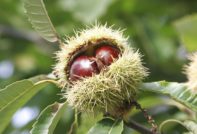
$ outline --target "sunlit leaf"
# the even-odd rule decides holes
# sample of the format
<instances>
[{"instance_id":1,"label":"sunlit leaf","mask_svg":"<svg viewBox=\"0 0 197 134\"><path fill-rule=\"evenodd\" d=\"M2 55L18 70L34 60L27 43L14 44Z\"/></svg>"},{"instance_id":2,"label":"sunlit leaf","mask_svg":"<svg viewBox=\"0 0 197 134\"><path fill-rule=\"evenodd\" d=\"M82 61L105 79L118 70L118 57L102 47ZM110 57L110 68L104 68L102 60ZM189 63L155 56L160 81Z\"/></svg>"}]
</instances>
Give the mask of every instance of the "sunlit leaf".
<instances>
[{"instance_id":1,"label":"sunlit leaf","mask_svg":"<svg viewBox=\"0 0 197 134\"><path fill-rule=\"evenodd\" d=\"M35 29L42 37L51 42L53 42L60 41L59 37L49 17L43 1L44 0L25 0L24 5L26 12L27 15L32 25Z\"/></svg>"},{"instance_id":2,"label":"sunlit leaf","mask_svg":"<svg viewBox=\"0 0 197 134\"><path fill-rule=\"evenodd\" d=\"M35 83L32 81L27 79L25 80L18 81L0 90L0 128L0 134L4 130L10 121L14 113L21 107L37 93L43 88L49 84L50 82L51 84L50 80L43 80L43 79L40 81Z\"/></svg>"},{"instance_id":3,"label":"sunlit leaf","mask_svg":"<svg viewBox=\"0 0 197 134\"><path fill-rule=\"evenodd\" d=\"M184 121L183 123L186 128L192 132L194 133L192 134L197 134L197 123L193 121L187 120L189 121Z\"/></svg>"},{"instance_id":4,"label":"sunlit leaf","mask_svg":"<svg viewBox=\"0 0 197 134\"><path fill-rule=\"evenodd\" d=\"M188 88L184 83L168 82L165 81L161 81L159 82L145 83L141 85L140 90L144 91L153 92L161 94L166 95L179 102L188 107L194 111L197 111L197 94L193 93L192 90L188 89Z\"/></svg>"},{"instance_id":5,"label":"sunlit leaf","mask_svg":"<svg viewBox=\"0 0 197 134\"><path fill-rule=\"evenodd\" d=\"M66 109L66 103L60 104L62 103L55 103L51 105L50 105L42 111L36 122L35 122L31 131L31 134L53 134L53 132L60 118Z\"/></svg>"},{"instance_id":6,"label":"sunlit leaf","mask_svg":"<svg viewBox=\"0 0 197 134\"><path fill-rule=\"evenodd\" d=\"M193 15L184 17L178 20L174 23L180 37L182 41L186 47L189 51L193 51L197 50L197 37L196 39L197 31L197 14L195 14Z\"/></svg>"},{"instance_id":7,"label":"sunlit leaf","mask_svg":"<svg viewBox=\"0 0 197 134\"><path fill-rule=\"evenodd\" d=\"M103 119L97 123L89 130L88 134L121 134L123 131L123 121L119 120L114 120L109 118L105 118Z\"/></svg>"}]
</instances>

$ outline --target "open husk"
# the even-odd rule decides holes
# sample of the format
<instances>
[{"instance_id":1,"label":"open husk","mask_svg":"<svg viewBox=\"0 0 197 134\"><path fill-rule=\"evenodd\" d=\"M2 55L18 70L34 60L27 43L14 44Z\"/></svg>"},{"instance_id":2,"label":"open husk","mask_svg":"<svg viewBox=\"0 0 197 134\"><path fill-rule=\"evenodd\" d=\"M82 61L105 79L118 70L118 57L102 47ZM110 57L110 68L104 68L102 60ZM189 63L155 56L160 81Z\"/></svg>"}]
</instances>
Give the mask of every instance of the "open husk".
<instances>
[{"instance_id":1,"label":"open husk","mask_svg":"<svg viewBox=\"0 0 197 134\"><path fill-rule=\"evenodd\" d=\"M137 95L138 91L138 86L147 75L147 69L142 65L141 56L138 51L134 51L129 45L127 38L123 37L122 32L114 30L105 26L98 26L88 29L76 34L76 37L73 37L67 40L65 44L57 54L58 63L55 67L55 72L59 79L59 84L61 87L66 89L65 94L68 104L81 111L94 112L108 112L113 115L118 116L122 113L120 112L123 111L125 102L128 103L135 99ZM83 52L87 48L92 46L90 45L96 45L103 41L115 46L121 50L121 55L109 66L104 68L99 74L95 74L91 77L83 78L80 80L73 82L69 82L69 67L72 60L79 53Z\"/></svg>"},{"instance_id":2,"label":"open husk","mask_svg":"<svg viewBox=\"0 0 197 134\"><path fill-rule=\"evenodd\" d=\"M194 91L196 94L197 92L197 52L193 54L189 57L190 62L188 66L187 64L185 71L186 70L185 72L187 76L188 80L188 84L187 82L188 87Z\"/></svg>"}]
</instances>

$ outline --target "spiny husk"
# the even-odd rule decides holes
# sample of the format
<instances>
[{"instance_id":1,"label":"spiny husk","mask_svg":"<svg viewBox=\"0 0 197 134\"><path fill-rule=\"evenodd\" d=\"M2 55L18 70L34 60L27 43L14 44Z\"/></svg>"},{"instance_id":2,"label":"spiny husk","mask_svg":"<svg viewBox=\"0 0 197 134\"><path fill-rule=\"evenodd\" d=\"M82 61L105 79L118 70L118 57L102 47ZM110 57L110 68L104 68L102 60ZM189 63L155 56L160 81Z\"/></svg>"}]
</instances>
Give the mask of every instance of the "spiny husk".
<instances>
[{"instance_id":1,"label":"spiny husk","mask_svg":"<svg viewBox=\"0 0 197 134\"><path fill-rule=\"evenodd\" d=\"M74 37L68 38L70 39L65 40L65 43L62 47L61 45L61 49L56 55L57 63L54 68L54 72L55 72L59 79L59 83L60 87L64 87L68 85L69 83L68 77L69 71L68 73L69 67L69 63L77 51L82 50L90 45L92 45L102 40L105 40L111 42L111 44L116 46L117 47L122 51L124 47L128 45L127 38L123 37L122 31L116 31L111 28L107 28L106 25L104 26L97 25L93 27L86 30L82 30L81 32L76 33L76 36Z\"/></svg>"},{"instance_id":2,"label":"spiny husk","mask_svg":"<svg viewBox=\"0 0 197 134\"><path fill-rule=\"evenodd\" d=\"M122 56L99 74L97 75L92 76L94 77L85 78L74 83L68 90L66 94L67 102L72 106L82 111L93 112L100 111L104 112L108 112L113 115L117 116L119 110L118 108L120 108L124 105L125 101L128 102L135 98L138 92L137 88L139 83L140 83L147 74L146 70L143 66L141 62L141 57L139 53L132 50L132 49L128 48L123 52Z\"/></svg>"},{"instance_id":3,"label":"spiny husk","mask_svg":"<svg viewBox=\"0 0 197 134\"><path fill-rule=\"evenodd\" d=\"M93 28L81 31L80 33L76 34L76 36L66 40L66 43L57 54L58 63L55 67L55 71L59 79L60 87L67 89L65 94L68 104L81 111L94 112L108 112L112 115L117 116L121 116L121 113L125 110L124 104L129 102L137 96L138 91L137 89L140 82L147 76L147 72L146 68L142 64L141 59L141 55L137 52L130 48L127 39L123 35L121 31L116 31L111 28L107 28L106 26L101 26L97 25L93 27ZM101 70L100 74L95 74L91 77L83 78L77 81L73 82L69 82L69 65L76 54L92 45L94 45L103 40L116 47L120 49L121 53L118 59L117 59L109 66Z\"/></svg>"},{"instance_id":4,"label":"spiny husk","mask_svg":"<svg viewBox=\"0 0 197 134\"><path fill-rule=\"evenodd\" d=\"M188 79L188 83L187 84L189 88L193 90L193 91L197 93L197 52L193 54L189 57L190 62L191 61L188 66L187 65L185 70L187 71L185 71Z\"/></svg>"}]
</instances>

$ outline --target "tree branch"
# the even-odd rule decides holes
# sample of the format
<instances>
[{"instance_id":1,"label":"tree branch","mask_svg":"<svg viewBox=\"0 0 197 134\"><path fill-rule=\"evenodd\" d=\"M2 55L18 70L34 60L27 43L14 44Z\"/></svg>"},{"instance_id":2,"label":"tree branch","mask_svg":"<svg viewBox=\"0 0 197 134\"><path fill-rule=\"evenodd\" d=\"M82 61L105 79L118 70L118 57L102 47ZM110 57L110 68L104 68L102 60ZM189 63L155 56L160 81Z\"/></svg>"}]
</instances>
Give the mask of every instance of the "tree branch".
<instances>
[{"instance_id":1,"label":"tree branch","mask_svg":"<svg viewBox=\"0 0 197 134\"><path fill-rule=\"evenodd\" d=\"M28 32L16 29L12 27L3 25L0 25L0 34L2 35L9 36L15 38L26 40L33 42L35 42L37 44L45 44L48 43L37 34L34 32Z\"/></svg>"},{"instance_id":2,"label":"tree branch","mask_svg":"<svg viewBox=\"0 0 197 134\"><path fill-rule=\"evenodd\" d=\"M43 48L45 49L40 49L47 52L51 52L50 53L54 51L55 46L58 46L56 45L50 45L55 43L51 43L45 40L35 32L26 31L17 29L12 27L0 24L0 35L2 36L6 36L22 40L24 40L32 42L39 47ZM49 47L46 47L47 46Z\"/></svg>"}]
</instances>

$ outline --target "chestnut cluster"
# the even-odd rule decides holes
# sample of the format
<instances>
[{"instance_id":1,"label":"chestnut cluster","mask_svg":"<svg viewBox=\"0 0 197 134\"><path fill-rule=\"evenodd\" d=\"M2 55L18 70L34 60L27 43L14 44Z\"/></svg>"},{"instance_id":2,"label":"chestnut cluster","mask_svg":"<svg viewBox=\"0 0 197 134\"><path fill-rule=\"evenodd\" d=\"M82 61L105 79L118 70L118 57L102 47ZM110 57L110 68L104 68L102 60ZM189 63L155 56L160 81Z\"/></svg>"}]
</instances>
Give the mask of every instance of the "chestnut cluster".
<instances>
[{"instance_id":1,"label":"chestnut cluster","mask_svg":"<svg viewBox=\"0 0 197 134\"><path fill-rule=\"evenodd\" d=\"M115 59L117 59L120 53L120 50L117 48L111 46L107 44L103 44L97 48L96 49L93 56L81 55L77 56L72 62L69 72L69 78L71 81L75 81L78 80L83 77L90 77L94 74L99 74L100 71L105 67L110 65L114 60Z\"/></svg>"}]
</instances>

